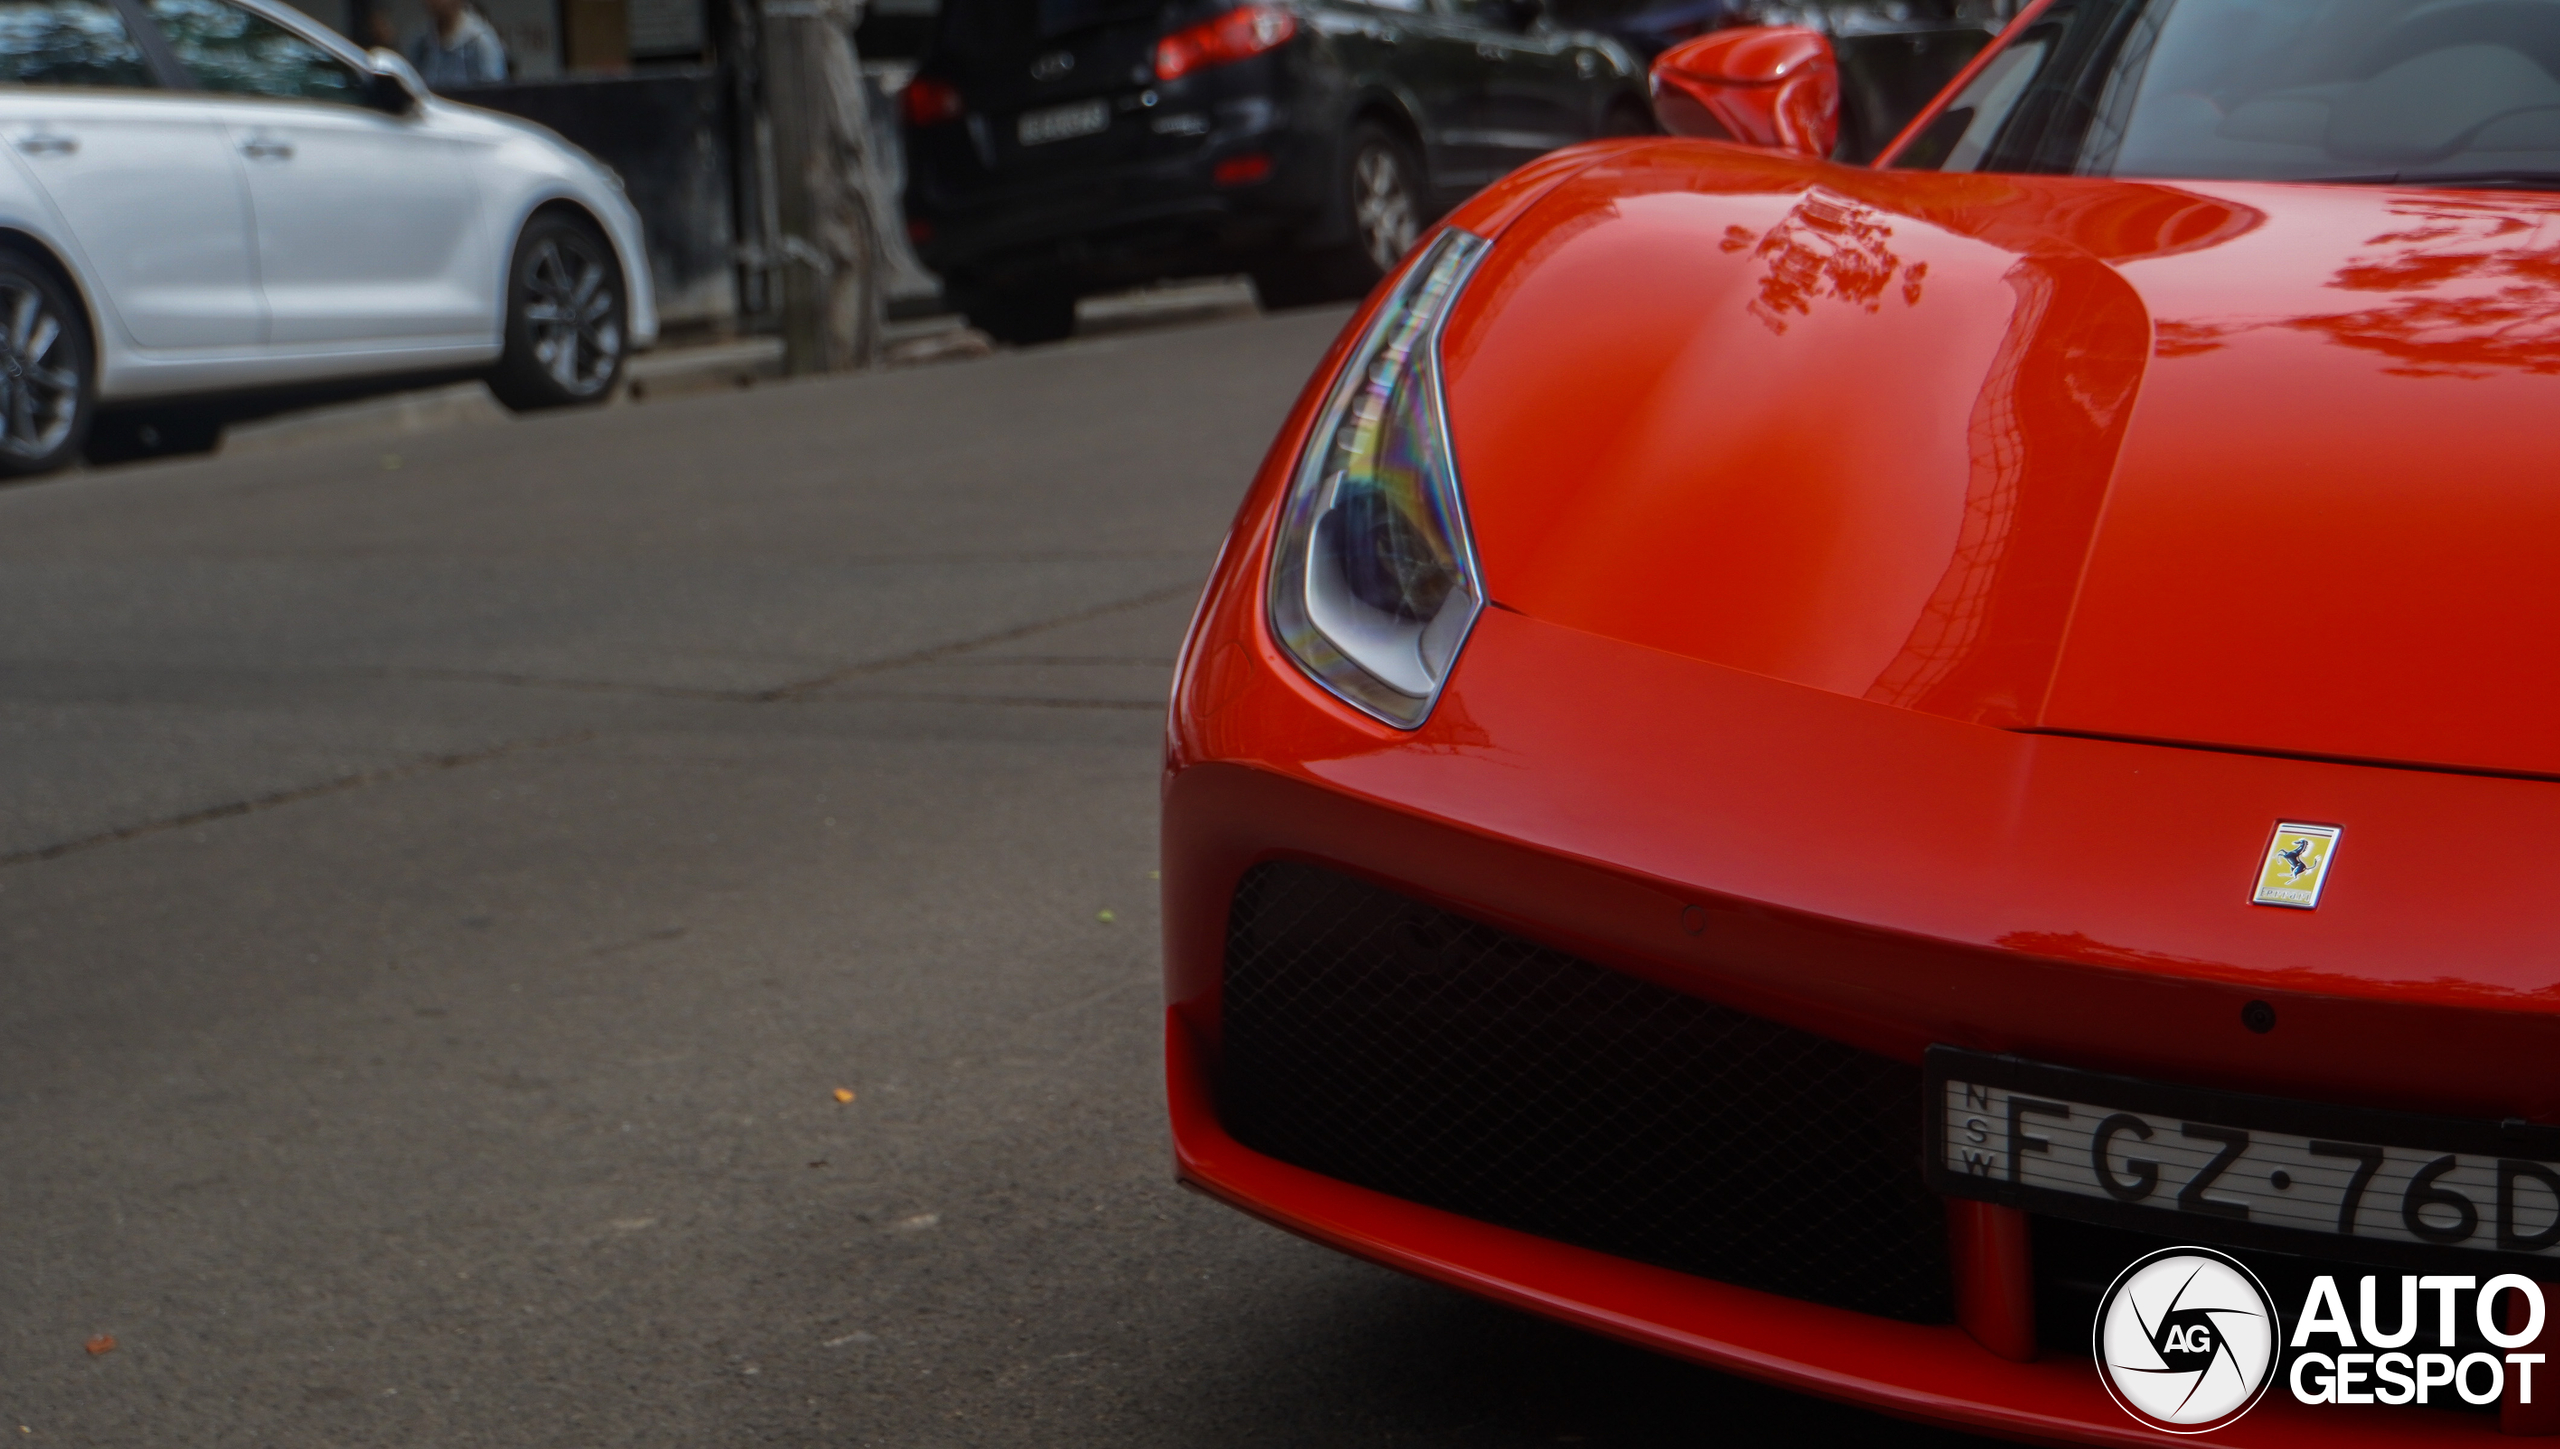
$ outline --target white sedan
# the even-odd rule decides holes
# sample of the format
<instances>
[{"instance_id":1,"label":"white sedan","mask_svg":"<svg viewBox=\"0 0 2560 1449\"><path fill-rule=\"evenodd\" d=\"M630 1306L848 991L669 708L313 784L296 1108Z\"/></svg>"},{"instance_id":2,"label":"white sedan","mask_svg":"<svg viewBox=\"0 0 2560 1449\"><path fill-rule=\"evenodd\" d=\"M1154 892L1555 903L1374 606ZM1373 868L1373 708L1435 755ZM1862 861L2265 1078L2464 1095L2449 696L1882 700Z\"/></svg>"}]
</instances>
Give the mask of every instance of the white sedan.
<instances>
[{"instance_id":1,"label":"white sedan","mask_svg":"<svg viewBox=\"0 0 2560 1449\"><path fill-rule=\"evenodd\" d=\"M440 378L482 375L502 402L519 410L600 401L612 390L628 353L655 340L656 322L639 221L612 172L545 129L434 98L394 53L366 54L292 9L255 0L0 0L0 381L0 474L39 474L84 454L96 461L212 447L224 422L292 404Z\"/></svg>"}]
</instances>

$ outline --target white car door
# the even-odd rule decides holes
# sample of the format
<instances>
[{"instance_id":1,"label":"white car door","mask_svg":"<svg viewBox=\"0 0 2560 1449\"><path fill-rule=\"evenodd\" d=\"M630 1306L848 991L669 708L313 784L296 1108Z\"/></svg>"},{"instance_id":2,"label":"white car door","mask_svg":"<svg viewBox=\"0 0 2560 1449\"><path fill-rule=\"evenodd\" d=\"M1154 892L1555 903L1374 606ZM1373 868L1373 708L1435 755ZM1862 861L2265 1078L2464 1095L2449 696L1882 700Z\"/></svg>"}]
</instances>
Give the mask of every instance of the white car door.
<instances>
[{"instance_id":1,"label":"white car door","mask_svg":"<svg viewBox=\"0 0 2560 1449\"><path fill-rule=\"evenodd\" d=\"M439 133L422 118L394 116L366 106L364 77L320 46L264 16L224 0L142 0L145 8L224 124L247 179L270 345L281 351L306 351L327 345L495 343L501 274L474 166L484 142Z\"/></svg>"},{"instance_id":2,"label":"white car door","mask_svg":"<svg viewBox=\"0 0 2560 1449\"><path fill-rule=\"evenodd\" d=\"M223 129L198 96L162 89L134 34L109 0L0 0L0 139L61 216L78 259L102 290L98 310L141 348L162 351L246 351L261 341L263 308L256 280L243 176Z\"/></svg>"}]
</instances>

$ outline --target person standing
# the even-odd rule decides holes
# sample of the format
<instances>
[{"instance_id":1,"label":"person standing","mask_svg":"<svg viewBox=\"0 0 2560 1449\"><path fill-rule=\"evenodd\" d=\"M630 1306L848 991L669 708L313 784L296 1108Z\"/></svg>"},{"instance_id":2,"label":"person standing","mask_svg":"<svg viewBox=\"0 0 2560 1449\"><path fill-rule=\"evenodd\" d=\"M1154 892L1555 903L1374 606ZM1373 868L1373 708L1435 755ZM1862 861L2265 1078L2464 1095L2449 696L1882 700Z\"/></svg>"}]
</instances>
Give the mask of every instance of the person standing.
<instances>
[{"instance_id":1,"label":"person standing","mask_svg":"<svg viewBox=\"0 0 2560 1449\"><path fill-rule=\"evenodd\" d=\"M494 28L465 0L424 0L430 26L409 43L408 58L430 89L441 92L451 88L496 83L506 80L508 67L504 45Z\"/></svg>"}]
</instances>

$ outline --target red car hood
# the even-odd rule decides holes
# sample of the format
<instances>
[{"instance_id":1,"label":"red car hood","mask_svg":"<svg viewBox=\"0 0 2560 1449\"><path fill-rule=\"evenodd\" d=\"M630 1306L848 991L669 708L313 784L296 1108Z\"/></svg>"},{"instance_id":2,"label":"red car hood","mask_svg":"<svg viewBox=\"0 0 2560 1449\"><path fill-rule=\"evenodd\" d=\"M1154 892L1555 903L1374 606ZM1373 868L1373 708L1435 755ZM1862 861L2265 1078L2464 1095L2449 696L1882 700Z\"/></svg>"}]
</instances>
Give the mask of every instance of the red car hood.
<instances>
[{"instance_id":1,"label":"red car hood","mask_svg":"<svg viewBox=\"0 0 2560 1449\"><path fill-rule=\"evenodd\" d=\"M1494 601L1537 617L1854 696L1988 724L2304 755L2560 776L2560 701L2553 685L2560 602L2544 557L2560 540L2560 486L2545 438L2560 412L2560 199L2518 194L1875 173L1676 141L1618 155L1568 182L1503 235L1445 336L1453 439Z\"/></svg>"}]
</instances>

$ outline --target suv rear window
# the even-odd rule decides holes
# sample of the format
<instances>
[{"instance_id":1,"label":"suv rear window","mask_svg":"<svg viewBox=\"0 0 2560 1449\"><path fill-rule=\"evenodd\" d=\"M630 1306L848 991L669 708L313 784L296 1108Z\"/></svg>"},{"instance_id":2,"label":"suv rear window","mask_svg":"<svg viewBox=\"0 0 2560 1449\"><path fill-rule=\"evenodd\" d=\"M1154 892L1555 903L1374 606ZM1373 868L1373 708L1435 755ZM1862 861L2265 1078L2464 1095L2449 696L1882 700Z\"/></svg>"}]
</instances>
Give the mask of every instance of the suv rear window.
<instances>
[{"instance_id":1,"label":"suv rear window","mask_svg":"<svg viewBox=\"0 0 2560 1449\"><path fill-rule=\"evenodd\" d=\"M1053 36L1109 23L1147 18L1162 7L1146 0L1040 0L1036 0L1038 26L1043 36Z\"/></svg>"},{"instance_id":2,"label":"suv rear window","mask_svg":"<svg viewBox=\"0 0 2560 1449\"><path fill-rule=\"evenodd\" d=\"M975 54L1024 52L1041 42L1108 25L1151 21L1169 7L1161 0L946 0L941 11L937 49Z\"/></svg>"}]
</instances>

